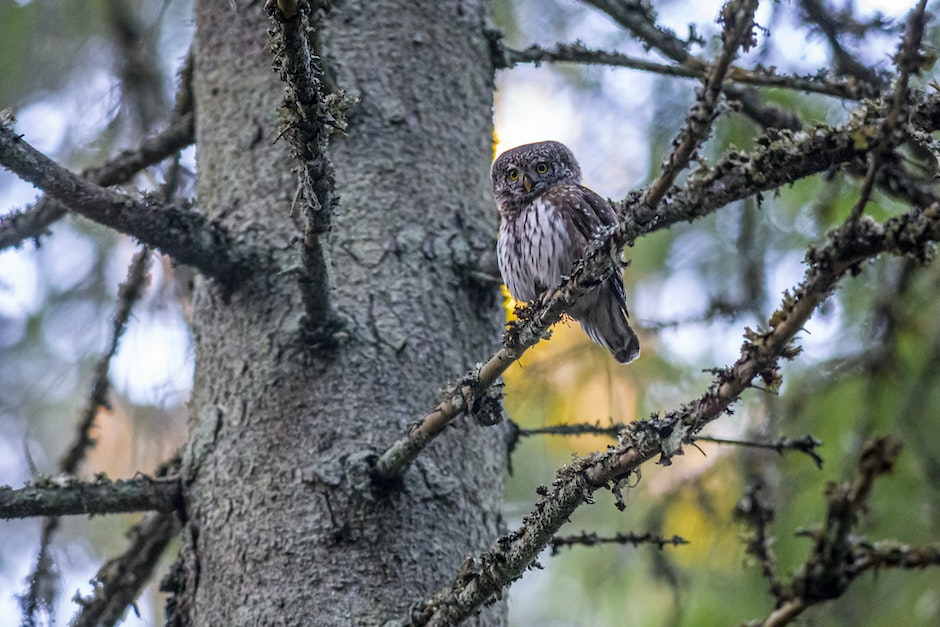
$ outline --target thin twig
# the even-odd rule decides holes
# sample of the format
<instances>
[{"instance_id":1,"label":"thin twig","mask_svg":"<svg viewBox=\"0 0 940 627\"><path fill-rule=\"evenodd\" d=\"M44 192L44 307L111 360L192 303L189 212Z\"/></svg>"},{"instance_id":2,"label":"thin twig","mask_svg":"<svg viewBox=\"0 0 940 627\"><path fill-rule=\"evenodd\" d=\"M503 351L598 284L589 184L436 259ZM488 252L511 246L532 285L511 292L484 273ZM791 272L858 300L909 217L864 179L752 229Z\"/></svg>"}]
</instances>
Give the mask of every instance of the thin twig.
<instances>
[{"instance_id":1,"label":"thin twig","mask_svg":"<svg viewBox=\"0 0 940 627\"><path fill-rule=\"evenodd\" d=\"M744 298L739 302L732 302L719 296L709 298L707 307L701 313L679 318L666 319L657 321L645 320L642 323L644 329L654 332L659 331L719 320L730 322L734 322L754 304L750 302L744 302Z\"/></svg>"},{"instance_id":2,"label":"thin twig","mask_svg":"<svg viewBox=\"0 0 940 627\"><path fill-rule=\"evenodd\" d=\"M728 85L723 89L727 100L739 107L742 113L764 129L776 129L796 131L802 128L804 124L796 112L764 101L755 89L736 85Z\"/></svg>"},{"instance_id":3,"label":"thin twig","mask_svg":"<svg viewBox=\"0 0 940 627\"><path fill-rule=\"evenodd\" d=\"M126 328L133 307L140 300L147 285L151 256L150 247L144 246L131 261L126 280L119 286L117 310L112 321L112 330L108 348L96 363L90 396L77 425L75 436L71 445L60 461L59 469L63 476L70 477L76 473L87 452L95 444L91 432L96 417L102 407L109 407L108 395L110 390L109 373L111 361L117 350L121 338ZM44 521L35 568L28 578L30 590L24 595L22 604L26 623L34 620L35 613L42 604L50 604L52 600L44 590L52 591L56 587L48 584L56 578L50 552L52 540L61 523L53 512ZM36 505L48 505L61 502L62 494L55 494L57 498L46 495L36 495Z\"/></svg>"},{"instance_id":4,"label":"thin twig","mask_svg":"<svg viewBox=\"0 0 940 627\"><path fill-rule=\"evenodd\" d=\"M506 68L522 63L561 63L568 62L581 64L602 65L631 69L667 76L694 79L703 79L707 77L708 68L700 63L690 65L661 63L631 56L614 51L590 49L580 43L566 44L560 43L549 49L533 45L520 51L506 47L501 49ZM825 71L805 76L778 74L774 68L758 68L751 70L735 66L727 71L726 82L755 86L788 89L831 96L844 99L857 100L875 95L875 91L866 84L834 79Z\"/></svg>"},{"instance_id":5,"label":"thin twig","mask_svg":"<svg viewBox=\"0 0 940 627\"><path fill-rule=\"evenodd\" d=\"M544 427L532 428L520 428L513 423L514 431L521 437L525 437L539 435L559 435L563 436L580 435L600 435L615 438L621 431L628 426L624 423L616 423L606 426L602 426L597 423L593 424L587 423L564 423L556 424Z\"/></svg>"},{"instance_id":6,"label":"thin twig","mask_svg":"<svg viewBox=\"0 0 940 627\"><path fill-rule=\"evenodd\" d=\"M106 19L111 31L111 42L117 49L114 54L115 60L115 72L119 80L123 115L132 114L139 128L147 132L153 127L154 123L165 116L167 105L163 87L164 78L157 42L158 31L148 28L141 18L141 12L136 4L127 0L112 0L106 4Z\"/></svg>"},{"instance_id":7,"label":"thin twig","mask_svg":"<svg viewBox=\"0 0 940 627\"><path fill-rule=\"evenodd\" d=\"M780 454L790 451L795 451L803 453L810 457L819 469L823 468L824 459L816 452L816 448L822 446L822 442L809 435L796 439L782 437L772 442L764 442L703 436L696 436L695 442L707 442L773 450Z\"/></svg>"},{"instance_id":8,"label":"thin twig","mask_svg":"<svg viewBox=\"0 0 940 627\"><path fill-rule=\"evenodd\" d=\"M34 566L30 574L27 578L28 585L25 593L17 597L23 617L23 627L34 627L37 623L37 614L41 611L45 611L51 615L51 610L58 592L59 575L51 553L52 538L58 529L61 520L58 516L44 519L40 540L40 546ZM0 487L0 502L3 498L4 490Z\"/></svg>"},{"instance_id":9,"label":"thin twig","mask_svg":"<svg viewBox=\"0 0 940 627\"><path fill-rule=\"evenodd\" d=\"M712 437L699 435L695 437L695 442L706 442L772 450L780 454L791 451L801 452L809 456L820 469L824 461L814 450L822 445L822 442L809 435L796 439L781 437L775 441L769 442ZM522 428L510 420L511 432L515 442L518 438L542 435L573 436L588 435L598 435L613 438L617 438L622 431L629 427L626 423L616 423L605 426L599 424L581 423L563 423L534 428ZM515 446L514 442L510 446L511 451Z\"/></svg>"},{"instance_id":10,"label":"thin twig","mask_svg":"<svg viewBox=\"0 0 940 627\"><path fill-rule=\"evenodd\" d=\"M642 544L652 544L661 549L667 546L676 546L690 544L687 540L677 535L667 537L646 532L641 534L629 533L618 533L613 536L606 537L593 533L582 532L581 535L553 537L549 544L553 555L559 553L562 548L577 546L586 546L590 547L607 544L629 544L635 546Z\"/></svg>"}]
</instances>

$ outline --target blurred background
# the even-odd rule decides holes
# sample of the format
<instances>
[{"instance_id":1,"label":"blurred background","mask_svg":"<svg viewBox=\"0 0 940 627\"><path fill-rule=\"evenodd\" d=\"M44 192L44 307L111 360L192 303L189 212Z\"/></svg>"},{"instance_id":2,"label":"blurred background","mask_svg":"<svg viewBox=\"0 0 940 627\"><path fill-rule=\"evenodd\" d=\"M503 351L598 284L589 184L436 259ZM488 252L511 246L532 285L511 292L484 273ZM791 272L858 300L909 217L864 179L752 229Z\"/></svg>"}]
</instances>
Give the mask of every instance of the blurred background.
<instances>
[{"instance_id":1,"label":"blurred background","mask_svg":"<svg viewBox=\"0 0 940 627\"><path fill-rule=\"evenodd\" d=\"M544 556L508 593L513 625L732 625L765 616L773 604L758 567L747 558L733 508L750 485L760 481L764 498L776 508L774 546L784 575L805 561L812 542L793 534L824 519L826 485L851 478L860 449L874 435L896 434L906 445L894 474L878 481L862 530L871 540L892 538L917 546L940 539L940 439L933 437L940 409L940 265L921 267L905 259L885 258L867 265L859 277L845 281L798 338L804 354L781 368L784 382L778 394L749 391L733 414L708 427L708 436L766 441L809 434L821 441L822 470L808 456L703 442L665 468L648 463L635 487L623 491L627 509L619 512L610 493L598 492L596 505L579 508L562 534L648 532L683 536L688 545L575 547ZM838 174L805 179L779 191L726 207L705 219L646 236L625 252L627 300L644 349L640 360L625 368L587 340L577 324L564 324L506 374L506 409L511 421L528 430L566 423L616 424L665 412L701 395L712 381L708 370L735 362L746 327L765 326L785 291L801 281L805 250L842 221L857 196L858 182ZM89 0L82 2L0 0L0 108L11 108L27 141L75 171L99 163L168 123L176 81L193 33L191 0ZM137 246L131 240L81 219L66 218L52 226L53 235L0 251L0 482L18 487L38 475L53 475L87 398L95 363L107 345L118 289ZM543 63L499 72L495 100L496 150L551 138L569 144L581 163L586 185L616 200L654 177L693 100L698 81L601 66ZM155 255L149 288L135 310L111 368L111 410L96 415L97 446L90 452L83 477L99 471L115 478L151 471L185 440L186 407L193 367L186 318L186 276ZM572 42L664 62L597 9L572 0L496 0L493 19L511 48ZM940 572L886 570L853 583L844 597L806 613L808 622L829 625L940 625ZM59 577L54 603L38 622L66 622L101 564L124 547L126 530L140 517L65 518L50 548ZM833 47L797 2L763 2L756 20L767 30L738 66L776 66L780 73L809 74L833 65ZM562 463L608 445L606 437L540 435L521 438L514 452L506 505L507 523L515 527ZM841 38L840 45L864 65L890 73L903 19L914 2L837 2L831 6L875 26ZM0 624L15 624L37 554L42 520L0 521ZM692 32L701 40L691 51L706 60L715 56L719 2L655 1L660 23L686 39ZM760 89L760 96L811 123L836 124L846 121L854 103L790 90ZM749 151L762 128L738 112L721 118L701 157L714 158L731 147ZM26 208L37 199L36 189L0 171L0 216ZM151 587L125 625L161 625L163 598ZM181 195L192 195L194 153L187 149L172 174ZM878 220L905 211L905 206L877 192L867 210ZM133 180L137 189L159 189L170 174L155 166ZM936 49L937 25L932 21L925 40ZM915 83L922 89L932 78L932 66Z\"/></svg>"}]
</instances>

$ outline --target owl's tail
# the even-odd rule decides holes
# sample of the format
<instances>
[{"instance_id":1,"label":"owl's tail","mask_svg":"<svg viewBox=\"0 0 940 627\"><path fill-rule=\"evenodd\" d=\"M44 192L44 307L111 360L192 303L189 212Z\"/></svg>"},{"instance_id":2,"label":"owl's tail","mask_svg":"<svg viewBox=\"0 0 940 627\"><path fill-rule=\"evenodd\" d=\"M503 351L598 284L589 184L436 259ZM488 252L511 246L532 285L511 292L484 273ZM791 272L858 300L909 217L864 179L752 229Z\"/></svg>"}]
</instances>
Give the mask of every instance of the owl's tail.
<instances>
[{"instance_id":1,"label":"owl's tail","mask_svg":"<svg viewBox=\"0 0 940 627\"><path fill-rule=\"evenodd\" d=\"M579 321L584 330L594 342L608 349L617 361L624 364L632 362L639 356L640 350L638 337L628 322L627 313L621 284L615 284L609 279L603 285L585 295L571 310L571 315ZM612 279L619 282L619 276Z\"/></svg>"}]
</instances>

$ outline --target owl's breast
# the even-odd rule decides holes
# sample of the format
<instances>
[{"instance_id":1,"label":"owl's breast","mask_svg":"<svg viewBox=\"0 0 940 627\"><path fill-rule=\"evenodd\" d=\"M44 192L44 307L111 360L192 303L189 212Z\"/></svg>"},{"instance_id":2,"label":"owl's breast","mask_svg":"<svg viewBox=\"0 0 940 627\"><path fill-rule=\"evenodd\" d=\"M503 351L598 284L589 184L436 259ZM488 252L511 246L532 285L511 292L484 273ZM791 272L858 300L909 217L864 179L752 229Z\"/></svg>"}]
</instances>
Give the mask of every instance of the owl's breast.
<instances>
[{"instance_id":1,"label":"owl's breast","mask_svg":"<svg viewBox=\"0 0 940 627\"><path fill-rule=\"evenodd\" d=\"M499 266L504 281L513 297L518 301L530 301L541 295L544 291L555 287L560 283L562 275L570 271L575 258L572 254L570 232L566 225L564 216L551 201L539 196L521 210L510 215L502 214L497 249Z\"/></svg>"}]
</instances>

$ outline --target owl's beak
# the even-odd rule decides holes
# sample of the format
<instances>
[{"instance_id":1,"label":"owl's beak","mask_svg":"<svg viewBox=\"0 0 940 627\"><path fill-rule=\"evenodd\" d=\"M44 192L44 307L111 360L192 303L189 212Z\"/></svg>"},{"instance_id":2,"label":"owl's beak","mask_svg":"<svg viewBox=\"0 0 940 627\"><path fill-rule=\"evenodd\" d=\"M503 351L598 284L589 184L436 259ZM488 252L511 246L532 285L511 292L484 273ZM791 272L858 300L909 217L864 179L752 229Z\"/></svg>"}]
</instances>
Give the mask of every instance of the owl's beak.
<instances>
[{"instance_id":1,"label":"owl's beak","mask_svg":"<svg viewBox=\"0 0 940 627\"><path fill-rule=\"evenodd\" d=\"M524 186L527 193L531 191L533 184L531 179L528 175L524 174L523 177L523 186Z\"/></svg>"}]
</instances>

